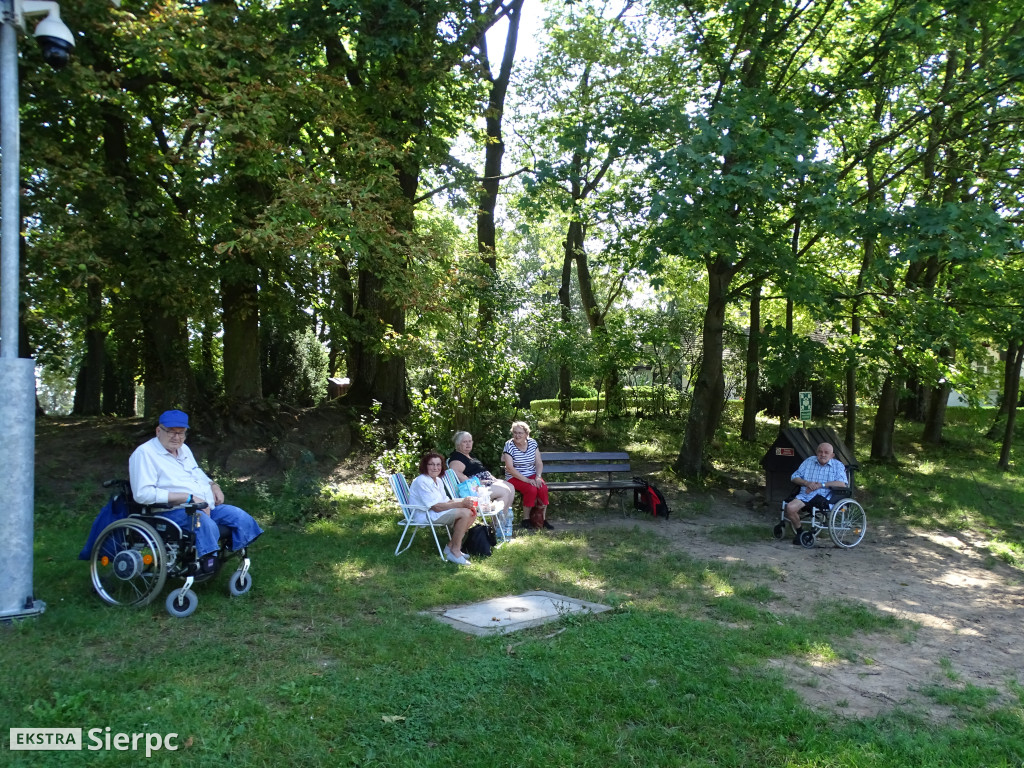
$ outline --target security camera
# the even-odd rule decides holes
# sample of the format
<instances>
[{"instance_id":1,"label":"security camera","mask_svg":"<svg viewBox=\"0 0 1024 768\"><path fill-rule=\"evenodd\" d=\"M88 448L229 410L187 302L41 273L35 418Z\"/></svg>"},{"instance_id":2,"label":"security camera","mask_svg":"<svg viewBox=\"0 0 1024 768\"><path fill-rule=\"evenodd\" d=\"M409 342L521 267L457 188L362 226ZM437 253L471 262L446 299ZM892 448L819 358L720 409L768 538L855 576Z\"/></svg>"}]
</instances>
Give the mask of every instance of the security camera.
<instances>
[{"instance_id":1,"label":"security camera","mask_svg":"<svg viewBox=\"0 0 1024 768\"><path fill-rule=\"evenodd\" d=\"M42 50L44 60L55 69L61 69L67 64L71 53L75 45L74 38L70 30L60 18L59 10L52 10L36 27L34 35Z\"/></svg>"},{"instance_id":2,"label":"security camera","mask_svg":"<svg viewBox=\"0 0 1024 768\"><path fill-rule=\"evenodd\" d=\"M14 10L14 21L24 31L26 18L45 16L36 27L34 34L41 47L44 58L54 69L60 69L67 64L70 54L75 45L74 37L71 31L61 19L59 4L53 0L13 0Z\"/></svg>"}]
</instances>

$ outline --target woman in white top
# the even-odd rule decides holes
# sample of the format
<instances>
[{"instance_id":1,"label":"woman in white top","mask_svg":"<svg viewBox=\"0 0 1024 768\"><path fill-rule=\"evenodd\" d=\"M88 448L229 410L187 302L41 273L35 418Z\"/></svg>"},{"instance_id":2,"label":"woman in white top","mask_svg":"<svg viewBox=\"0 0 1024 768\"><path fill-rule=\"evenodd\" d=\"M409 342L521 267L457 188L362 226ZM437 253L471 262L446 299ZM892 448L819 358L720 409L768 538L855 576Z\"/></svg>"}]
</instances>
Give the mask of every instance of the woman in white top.
<instances>
[{"instance_id":1,"label":"woman in white top","mask_svg":"<svg viewBox=\"0 0 1024 768\"><path fill-rule=\"evenodd\" d=\"M428 510L414 513L414 522L426 522L427 515L435 524L453 525L452 541L444 549L444 555L447 560L462 565L468 565L470 559L461 552L461 544L464 536L475 516L470 498L449 500L440 479L443 469L443 458L438 452L430 451L423 456L419 465L419 474L410 484L410 503Z\"/></svg>"},{"instance_id":2,"label":"woman in white top","mask_svg":"<svg viewBox=\"0 0 1024 768\"><path fill-rule=\"evenodd\" d=\"M506 471L506 480L522 494L524 518L523 524L528 530L553 529L552 525L546 520L546 509L548 505L548 488L542 477L543 462L536 440L529 437L529 426L525 422L517 421L512 424L511 430L512 438L506 442L502 456Z\"/></svg>"}]
</instances>

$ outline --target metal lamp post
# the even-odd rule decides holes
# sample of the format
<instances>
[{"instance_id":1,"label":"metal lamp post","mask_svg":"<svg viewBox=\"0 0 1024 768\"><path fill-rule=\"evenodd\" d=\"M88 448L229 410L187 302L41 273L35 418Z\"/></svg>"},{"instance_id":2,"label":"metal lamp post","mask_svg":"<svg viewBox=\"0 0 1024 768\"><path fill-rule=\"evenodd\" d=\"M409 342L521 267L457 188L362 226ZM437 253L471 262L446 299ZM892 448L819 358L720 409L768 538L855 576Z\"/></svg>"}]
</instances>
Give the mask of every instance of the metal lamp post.
<instances>
[{"instance_id":1,"label":"metal lamp post","mask_svg":"<svg viewBox=\"0 0 1024 768\"><path fill-rule=\"evenodd\" d=\"M60 19L58 3L32 0L0 0L2 19L0 26L0 151L3 157L0 172L0 493L4 494L0 506L0 622L38 615L45 610L45 603L36 599L33 592L33 553L35 410L35 360L18 357L20 201L20 128L17 61L17 36L26 16L47 14L37 32L48 61L57 66L65 62L74 42L70 32ZM48 51L47 43L57 46Z\"/></svg>"}]
</instances>

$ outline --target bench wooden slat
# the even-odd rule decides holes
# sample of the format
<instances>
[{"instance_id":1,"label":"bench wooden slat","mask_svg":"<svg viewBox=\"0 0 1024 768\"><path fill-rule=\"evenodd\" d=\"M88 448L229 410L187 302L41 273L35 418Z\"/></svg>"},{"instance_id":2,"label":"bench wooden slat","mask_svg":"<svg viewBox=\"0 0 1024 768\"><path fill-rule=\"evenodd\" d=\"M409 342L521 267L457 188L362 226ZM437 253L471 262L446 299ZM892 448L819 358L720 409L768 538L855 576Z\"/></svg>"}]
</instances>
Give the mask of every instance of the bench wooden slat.
<instances>
[{"instance_id":1,"label":"bench wooden slat","mask_svg":"<svg viewBox=\"0 0 1024 768\"><path fill-rule=\"evenodd\" d=\"M550 465L546 461L544 464L544 475L555 473L561 474L572 473L588 473L593 474L607 472L628 472L632 471L628 464L572 464L560 465L558 464Z\"/></svg>"},{"instance_id":2,"label":"bench wooden slat","mask_svg":"<svg viewBox=\"0 0 1024 768\"><path fill-rule=\"evenodd\" d=\"M582 452L551 452L541 451L542 458L545 463L548 461L572 461L577 462L590 460L595 461L629 461L629 454L625 452L596 452L592 453Z\"/></svg>"},{"instance_id":3,"label":"bench wooden slat","mask_svg":"<svg viewBox=\"0 0 1024 768\"><path fill-rule=\"evenodd\" d=\"M584 481L560 481L546 484L550 490L583 491L581 490L626 490L643 487L641 483L623 480L617 481Z\"/></svg>"}]
</instances>

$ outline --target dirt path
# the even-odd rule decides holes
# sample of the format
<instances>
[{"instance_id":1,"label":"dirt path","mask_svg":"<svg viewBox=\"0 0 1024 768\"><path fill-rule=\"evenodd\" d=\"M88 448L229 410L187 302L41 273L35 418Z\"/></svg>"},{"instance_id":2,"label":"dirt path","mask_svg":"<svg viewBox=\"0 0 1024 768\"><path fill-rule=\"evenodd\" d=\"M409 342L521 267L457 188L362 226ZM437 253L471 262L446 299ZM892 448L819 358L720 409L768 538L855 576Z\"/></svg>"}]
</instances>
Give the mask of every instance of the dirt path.
<instances>
[{"instance_id":1,"label":"dirt path","mask_svg":"<svg viewBox=\"0 0 1024 768\"><path fill-rule=\"evenodd\" d=\"M960 688L971 686L998 691L997 702L1017 701L1009 692L1012 682L1024 687L1024 644L1020 638L1024 616L1024 577L1019 571L991 558L973 540L874 523L868 511L869 530L861 544L850 550L837 549L824 532L813 550L791 545L791 536L776 542L770 531L777 518L725 500L709 500L710 513L698 518L677 515L665 520L609 518L599 525L644 526L666 537L674 547L703 560L768 566L780 575L770 585L795 612L808 612L822 599L837 598L859 601L911 623L905 632L859 636L841 654L854 659L828 663L810 659L779 659L774 663L785 670L794 687L810 704L828 706L848 716L869 716L898 705L942 719L951 714L920 690L931 684ZM764 525L765 539L723 545L714 528Z\"/></svg>"}]
</instances>

